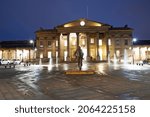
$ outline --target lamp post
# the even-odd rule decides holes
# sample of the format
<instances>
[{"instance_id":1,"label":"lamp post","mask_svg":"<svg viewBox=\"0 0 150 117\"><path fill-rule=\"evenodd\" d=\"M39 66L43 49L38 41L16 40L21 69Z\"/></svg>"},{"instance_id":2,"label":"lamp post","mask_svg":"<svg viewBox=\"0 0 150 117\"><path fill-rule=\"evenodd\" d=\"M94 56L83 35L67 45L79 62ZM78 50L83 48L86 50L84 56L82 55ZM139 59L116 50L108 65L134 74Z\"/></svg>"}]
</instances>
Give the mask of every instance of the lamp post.
<instances>
[{"instance_id":1,"label":"lamp post","mask_svg":"<svg viewBox=\"0 0 150 117\"><path fill-rule=\"evenodd\" d=\"M133 64L134 66L134 54L133 47L134 43L138 40L135 38L133 38L132 43L132 54Z\"/></svg>"},{"instance_id":2,"label":"lamp post","mask_svg":"<svg viewBox=\"0 0 150 117\"><path fill-rule=\"evenodd\" d=\"M30 40L30 44L33 44L33 50L34 48L34 41L32 40Z\"/></svg>"},{"instance_id":3,"label":"lamp post","mask_svg":"<svg viewBox=\"0 0 150 117\"><path fill-rule=\"evenodd\" d=\"M29 43L32 44L33 47L33 51L34 51L34 40L30 40ZM31 55L30 51L29 49L29 62L31 58L30 57L30 53ZM34 54L33 55L34 57ZM34 53L34 52L33 52L33 53Z\"/></svg>"}]
</instances>

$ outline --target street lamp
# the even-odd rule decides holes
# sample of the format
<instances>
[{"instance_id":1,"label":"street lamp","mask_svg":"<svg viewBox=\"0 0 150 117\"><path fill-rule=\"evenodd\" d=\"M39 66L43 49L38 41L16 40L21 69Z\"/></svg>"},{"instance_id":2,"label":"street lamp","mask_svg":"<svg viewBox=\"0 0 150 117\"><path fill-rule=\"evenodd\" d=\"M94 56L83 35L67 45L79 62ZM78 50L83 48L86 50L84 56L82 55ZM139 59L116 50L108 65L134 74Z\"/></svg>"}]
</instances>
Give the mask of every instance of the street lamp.
<instances>
[{"instance_id":1,"label":"street lamp","mask_svg":"<svg viewBox=\"0 0 150 117\"><path fill-rule=\"evenodd\" d=\"M34 40L30 40L29 43L33 45L33 59L34 57L34 52L35 54L34 45ZM31 54L29 49L29 62L30 60L30 54Z\"/></svg>"},{"instance_id":2,"label":"street lamp","mask_svg":"<svg viewBox=\"0 0 150 117\"><path fill-rule=\"evenodd\" d=\"M135 41L136 43L137 39L138 38L133 38L132 43L133 41L133 45Z\"/></svg>"},{"instance_id":3,"label":"street lamp","mask_svg":"<svg viewBox=\"0 0 150 117\"><path fill-rule=\"evenodd\" d=\"M133 47L134 43L138 40L135 38L133 38L132 43L132 53L133 65L134 63L134 54Z\"/></svg>"},{"instance_id":4,"label":"street lamp","mask_svg":"<svg viewBox=\"0 0 150 117\"><path fill-rule=\"evenodd\" d=\"M33 49L34 47L34 41L32 40L28 41L31 43L29 44L33 44Z\"/></svg>"}]
</instances>

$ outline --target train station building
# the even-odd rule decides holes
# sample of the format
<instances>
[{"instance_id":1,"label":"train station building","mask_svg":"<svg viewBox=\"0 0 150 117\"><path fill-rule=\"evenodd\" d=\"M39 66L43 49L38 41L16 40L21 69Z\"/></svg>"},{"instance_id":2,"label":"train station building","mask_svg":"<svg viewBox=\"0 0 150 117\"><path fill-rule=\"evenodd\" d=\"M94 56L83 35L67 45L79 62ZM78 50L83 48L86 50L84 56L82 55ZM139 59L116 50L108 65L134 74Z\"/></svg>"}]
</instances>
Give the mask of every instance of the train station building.
<instances>
[{"instance_id":1,"label":"train station building","mask_svg":"<svg viewBox=\"0 0 150 117\"><path fill-rule=\"evenodd\" d=\"M106 61L108 60L108 56L113 57L115 52L117 57L122 57L124 53L124 49L126 49L130 54L130 48L132 44L132 35L133 29L128 27L127 25L126 25L122 27L114 27L111 25L104 23L81 18L81 19L76 20L68 22L64 24L57 26L53 29L46 29L40 28L40 29L36 31L36 46L38 51L37 52L37 59L42 59L43 61L47 61L50 59L48 58L56 59L58 58L60 62L67 61L74 61L75 58L74 53L78 46L82 48L84 55L84 60L89 61Z\"/></svg>"},{"instance_id":2,"label":"train station building","mask_svg":"<svg viewBox=\"0 0 150 117\"><path fill-rule=\"evenodd\" d=\"M38 61L47 62L50 60L61 62L74 62L75 58L74 54L78 46L80 46L81 47L84 54L84 61L89 61L96 62L112 60L116 58L118 62L120 62L124 59L126 54L128 60L132 60L133 58L138 61L139 60L150 59L150 44L148 41L142 44L143 40L142 42L136 42L138 43L133 42L133 29L125 25L121 27L115 27L109 24L104 23L97 21L90 20L83 18L80 19L72 21L70 21L61 25L59 25L51 29L40 28L39 30L35 31L35 38L33 42L32 43L28 40L22 41L21 40L15 41L6 41L0 42L0 59L19 59L23 61L31 61L35 60Z\"/></svg>"}]
</instances>

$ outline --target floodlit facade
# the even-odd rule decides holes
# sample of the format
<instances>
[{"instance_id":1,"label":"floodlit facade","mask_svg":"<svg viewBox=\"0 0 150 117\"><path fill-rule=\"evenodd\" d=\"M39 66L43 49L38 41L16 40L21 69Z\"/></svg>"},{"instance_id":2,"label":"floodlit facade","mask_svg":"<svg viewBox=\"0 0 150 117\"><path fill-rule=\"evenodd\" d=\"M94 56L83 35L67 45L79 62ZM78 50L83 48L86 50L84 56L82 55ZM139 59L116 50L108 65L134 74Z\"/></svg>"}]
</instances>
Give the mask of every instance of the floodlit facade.
<instances>
[{"instance_id":1,"label":"floodlit facade","mask_svg":"<svg viewBox=\"0 0 150 117\"><path fill-rule=\"evenodd\" d=\"M0 42L0 59L8 59L10 60L14 59L18 59L23 62L30 61L32 61L36 59L36 50L35 52L34 42L32 43L29 42L31 41L25 40L22 41L20 40L16 41L4 41Z\"/></svg>"},{"instance_id":2,"label":"floodlit facade","mask_svg":"<svg viewBox=\"0 0 150 117\"><path fill-rule=\"evenodd\" d=\"M45 29L41 28L35 32L35 40L31 40L21 41L22 40L14 41L4 41L0 42L0 59L19 59L22 61L35 61L39 63L42 62L50 62L48 61L55 62L74 62L75 58L74 54L78 46L81 46L84 54L84 61L93 62L107 61L114 62L115 58L117 63L121 63L125 61L132 63L132 62L137 61L143 60L150 59L150 40L144 40L133 42L133 36L132 38L133 29L126 25L122 27L114 27L111 25L99 22L86 19L80 19L73 21L57 26L53 29Z\"/></svg>"},{"instance_id":3,"label":"floodlit facade","mask_svg":"<svg viewBox=\"0 0 150 117\"><path fill-rule=\"evenodd\" d=\"M36 40L37 54L36 58L38 59L42 59L42 61L49 61L50 58L54 60L57 59L61 62L68 61L74 61L75 59L74 53L78 46L82 46L81 47L84 53L84 60L89 61L107 61L108 59L108 55L112 60L113 58L115 53L118 59L122 58L124 54L124 50L126 49L127 53L131 55L131 51L130 48L132 44L132 34L133 30L126 25L122 27L114 27L108 24L103 23L86 19L79 19L74 21L73 21L57 26L53 29L45 29L41 28L35 32L36 36Z\"/></svg>"},{"instance_id":4,"label":"floodlit facade","mask_svg":"<svg viewBox=\"0 0 150 117\"><path fill-rule=\"evenodd\" d=\"M135 61L148 60L150 60L150 40L137 40L137 41L133 43L133 52L132 50L133 54Z\"/></svg>"}]
</instances>

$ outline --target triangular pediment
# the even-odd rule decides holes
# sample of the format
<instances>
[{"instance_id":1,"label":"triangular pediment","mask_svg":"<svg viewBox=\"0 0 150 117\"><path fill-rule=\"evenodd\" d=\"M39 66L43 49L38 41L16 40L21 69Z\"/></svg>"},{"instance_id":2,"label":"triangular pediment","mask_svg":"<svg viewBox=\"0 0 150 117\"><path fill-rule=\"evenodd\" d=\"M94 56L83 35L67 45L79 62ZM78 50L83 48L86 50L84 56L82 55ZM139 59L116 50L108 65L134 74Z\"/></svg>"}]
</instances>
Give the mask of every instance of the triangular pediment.
<instances>
[{"instance_id":1,"label":"triangular pediment","mask_svg":"<svg viewBox=\"0 0 150 117\"><path fill-rule=\"evenodd\" d=\"M110 25L99 22L90 20L84 18L80 18L82 19L75 20L64 24L57 27L66 27L64 28L71 27L77 27L81 26L94 27L108 26L110 26Z\"/></svg>"}]
</instances>

